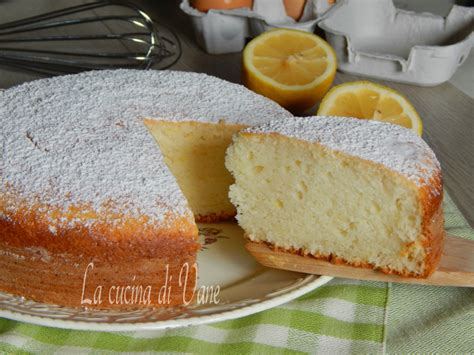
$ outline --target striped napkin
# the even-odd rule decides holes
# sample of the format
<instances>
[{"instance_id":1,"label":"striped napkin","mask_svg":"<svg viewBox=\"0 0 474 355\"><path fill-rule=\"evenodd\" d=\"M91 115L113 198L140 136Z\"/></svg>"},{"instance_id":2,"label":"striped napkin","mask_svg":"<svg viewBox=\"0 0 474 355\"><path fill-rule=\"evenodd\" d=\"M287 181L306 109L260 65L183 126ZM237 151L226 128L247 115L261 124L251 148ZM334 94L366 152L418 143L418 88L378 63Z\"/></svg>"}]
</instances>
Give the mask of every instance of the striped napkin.
<instances>
[{"instance_id":1,"label":"striped napkin","mask_svg":"<svg viewBox=\"0 0 474 355\"><path fill-rule=\"evenodd\" d=\"M0 352L15 353L108 353L117 351L136 352L221 353L237 354L253 352L261 354L294 353L373 353L420 352L451 352L474 353L474 294L472 289L389 284L378 282L366 282L341 279L335 279L325 285L287 304L243 318L214 324L167 330L118 333L107 333L64 330L31 325L0 318ZM445 203L446 229L450 234L474 239L474 233L446 193Z\"/></svg>"}]
</instances>

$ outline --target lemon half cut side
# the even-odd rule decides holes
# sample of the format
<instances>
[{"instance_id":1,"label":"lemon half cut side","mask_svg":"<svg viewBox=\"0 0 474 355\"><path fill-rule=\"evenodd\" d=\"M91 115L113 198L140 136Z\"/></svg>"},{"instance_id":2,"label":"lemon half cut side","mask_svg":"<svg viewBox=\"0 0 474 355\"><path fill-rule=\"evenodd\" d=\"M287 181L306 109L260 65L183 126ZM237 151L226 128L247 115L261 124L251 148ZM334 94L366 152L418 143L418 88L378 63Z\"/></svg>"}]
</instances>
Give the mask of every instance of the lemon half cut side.
<instances>
[{"instance_id":1,"label":"lemon half cut side","mask_svg":"<svg viewBox=\"0 0 474 355\"><path fill-rule=\"evenodd\" d=\"M411 129L417 134L421 136L422 132L422 122L420 117L413 106L406 97L395 90L382 85L367 81L357 81L337 85L330 90L323 99L317 112L318 115L329 116L335 116L354 117L364 119L371 119L399 125Z\"/></svg>"},{"instance_id":2,"label":"lemon half cut side","mask_svg":"<svg viewBox=\"0 0 474 355\"><path fill-rule=\"evenodd\" d=\"M275 101L293 113L302 113L315 105L325 94L333 82L337 67L336 55L331 46L321 38L311 33L302 31L286 29L276 29L264 33L249 42L243 53L243 82L248 88Z\"/></svg>"}]
</instances>

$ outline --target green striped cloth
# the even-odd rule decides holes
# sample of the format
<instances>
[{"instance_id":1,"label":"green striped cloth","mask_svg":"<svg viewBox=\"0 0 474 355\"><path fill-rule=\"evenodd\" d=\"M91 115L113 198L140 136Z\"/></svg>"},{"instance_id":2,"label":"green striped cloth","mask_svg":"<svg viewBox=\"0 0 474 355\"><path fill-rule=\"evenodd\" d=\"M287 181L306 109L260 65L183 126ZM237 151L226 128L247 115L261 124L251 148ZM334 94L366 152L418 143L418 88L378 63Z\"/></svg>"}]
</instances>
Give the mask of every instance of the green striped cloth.
<instances>
[{"instance_id":1,"label":"green striped cloth","mask_svg":"<svg viewBox=\"0 0 474 355\"><path fill-rule=\"evenodd\" d=\"M135 352L196 353L234 353L238 354L252 352L262 354L295 353L371 353L422 352L451 352L474 353L474 294L472 289L387 284L378 282L365 282L342 279L335 279L318 289L282 306L243 318L214 324L160 331L141 331L130 333L107 333L63 330L36 326L0 318L0 352L15 353L106 353L118 351ZM474 234L447 194L445 199L446 229L450 234L474 239Z\"/></svg>"}]
</instances>

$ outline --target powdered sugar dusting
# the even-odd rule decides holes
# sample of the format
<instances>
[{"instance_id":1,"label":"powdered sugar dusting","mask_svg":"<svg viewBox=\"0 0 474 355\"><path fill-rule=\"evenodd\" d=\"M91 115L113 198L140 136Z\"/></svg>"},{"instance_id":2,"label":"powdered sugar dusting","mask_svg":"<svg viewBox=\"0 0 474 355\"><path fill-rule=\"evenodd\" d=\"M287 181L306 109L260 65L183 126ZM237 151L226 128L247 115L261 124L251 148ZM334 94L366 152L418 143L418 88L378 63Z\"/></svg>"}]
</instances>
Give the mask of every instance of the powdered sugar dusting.
<instances>
[{"instance_id":1,"label":"powdered sugar dusting","mask_svg":"<svg viewBox=\"0 0 474 355\"><path fill-rule=\"evenodd\" d=\"M12 190L28 201L37 201L67 211L71 206L86 205L100 213L106 207L134 216L145 215L155 221L163 222L172 221L169 216L191 216L191 212L179 189L175 179L165 166L163 158L154 140L143 124L143 117L157 117L169 120L200 120L208 122L225 121L251 125L291 115L276 104L240 86L202 74L167 71L116 70L91 72L30 82L0 93L0 122L2 129L0 140L2 189L5 193ZM51 217L51 231L66 222ZM6 212L15 210L19 206L9 205Z\"/></svg>"},{"instance_id":2,"label":"powdered sugar dusting","mask_svg":"<svg viewBox=\"0 0 474 355\"><path fill-rule=\"evenodd\" d=\"M282 121L275 121L245 130L246 132L259 133L277 133L305 141L319 143L331 149L380 164L407 177L419 186L429 184L430 180L440 169L440 165L433 152L424 141L410 130L399 126L376 121L362 120L354 118L328 117L316 116L315 117L293 118Z\"/></svg>"}]
</instances>

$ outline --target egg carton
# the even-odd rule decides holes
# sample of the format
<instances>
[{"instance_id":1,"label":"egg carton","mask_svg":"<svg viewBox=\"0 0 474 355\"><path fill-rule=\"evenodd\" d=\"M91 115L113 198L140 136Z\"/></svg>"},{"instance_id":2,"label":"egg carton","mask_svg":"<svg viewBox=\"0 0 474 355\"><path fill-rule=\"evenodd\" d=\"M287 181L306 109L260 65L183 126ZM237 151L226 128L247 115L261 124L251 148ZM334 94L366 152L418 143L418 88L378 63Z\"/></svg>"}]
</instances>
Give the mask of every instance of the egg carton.
<instances>
[{"instance_id":1,"label":"egg carton","mask_svg":"<svg viewBox=\"0 0 474 355\"><path fill-rule=\"evenodd\" d=\"M282 0L254 0L252 9L245 8L226 10L210 10L206 13L201 12L191 6L188 0L183 0L179 7L190 17L198 44L207 52L211 54L219 54L237 52L241 52L246 43L247 38L256 36L270 29L281 27L311 32L315 30L318 14L318 10L325 6L321 4L321 0L307 0L301 18L298 22L287 15Z\"/></svg>"},{"instance_id":2,"label":"egg carton","mask_svg":"<svg viewBox=\"0 0 474 355\"><path fill-rule=\"evenodd\" d=\"M397 9L391 0L338 0L336 4L318 20L318 24L325 32L327 40L335 50L338 60L338 69L344 72L422 86L434 86L449 80L456 70L467 58L474 43L474 8L465 7L454 5L446 17L425 13L418 13Z\"/></svg>"}]
</instances>

